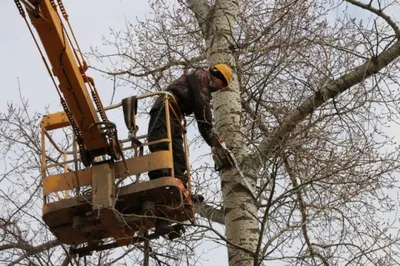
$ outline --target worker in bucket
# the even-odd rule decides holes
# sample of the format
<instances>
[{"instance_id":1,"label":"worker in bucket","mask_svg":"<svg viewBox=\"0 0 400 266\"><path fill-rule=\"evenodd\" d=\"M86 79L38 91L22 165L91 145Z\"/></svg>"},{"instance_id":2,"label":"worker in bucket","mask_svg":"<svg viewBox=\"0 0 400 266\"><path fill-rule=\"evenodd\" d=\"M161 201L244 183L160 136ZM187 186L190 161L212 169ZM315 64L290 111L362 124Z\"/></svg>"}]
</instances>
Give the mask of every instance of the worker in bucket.
<instances>
[{"instance_id":1,"label":"worker in bucket","mask_svg":"<svg viewBox=\"0 0 400 266\"><path fill-rule=\"evenodd\" d=\"M205 142L211 147L219 147L219 142L218 137L213 128L212 121L212 114L210 105L211 97L211 93L218 91L227 87L230 83L232 79L232 70L227 64L216 64L208 70L198 69L187 75L183 75L169 85L166 90L173 94L181 113L186 116L194 113L195 118L198 124L199 131ZM187 186L186 168L181 127L181 121L171 118L171 123L172 143L175 177L181 180L184 185ZM148 141L152 141L160 139L167 138L166 119L163 96L160 96L156 101L150 111L150 119L148 129ZM151 181L157 178L171 175L168 169L152 170L148 174ZM168 150L168 143L157 143L149 146L150 151L153 152L164 150Z\"/></svg>"}]
</instances>

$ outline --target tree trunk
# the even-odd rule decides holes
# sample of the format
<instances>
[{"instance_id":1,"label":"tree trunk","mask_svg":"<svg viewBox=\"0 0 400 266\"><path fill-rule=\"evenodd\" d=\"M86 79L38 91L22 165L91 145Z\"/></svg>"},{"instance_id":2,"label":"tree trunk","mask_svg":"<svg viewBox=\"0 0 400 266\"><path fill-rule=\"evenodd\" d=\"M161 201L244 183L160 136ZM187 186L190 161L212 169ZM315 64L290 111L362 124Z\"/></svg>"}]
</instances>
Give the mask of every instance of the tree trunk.
<instances>
[{"instance_id":1,"label":"tree trunk","mask_svg":"<svg viewBox=\"0 0 400 266\"><path fill-rule=\"evenodd\" d=\"M187 0L188 4L194 13L198 21L204 37L206 41L207 55L210 65L221 63L226 63L232 67L234 72L233 80L228 89L220 92L213 96L213 105L216 129L220 136L224 138L228 147L232 150L239 162L246 157L246 148L243 141L243 132L241 124L241 115L242 111L239 90L239 84L236 74L236 63L234 59L233 53L230 48L233 43L232 34L232 28L235 24L238 11L238 1L222 0L216 1L215 5L211 7L207 5L206 1L195 1ZM226 230L226 236L229 261L229 265L254 265L254 254L258 243L259 233L257 218L257 209L255 201L251 191L245 185L236 168L221 172L221 178L222 196L224 211L224 222ZM253 191L255 187L254 179L247 178L247 183L251 184ZM243 173L250 174L251 172L247 170Z\"/></svg>"}]
</instances>

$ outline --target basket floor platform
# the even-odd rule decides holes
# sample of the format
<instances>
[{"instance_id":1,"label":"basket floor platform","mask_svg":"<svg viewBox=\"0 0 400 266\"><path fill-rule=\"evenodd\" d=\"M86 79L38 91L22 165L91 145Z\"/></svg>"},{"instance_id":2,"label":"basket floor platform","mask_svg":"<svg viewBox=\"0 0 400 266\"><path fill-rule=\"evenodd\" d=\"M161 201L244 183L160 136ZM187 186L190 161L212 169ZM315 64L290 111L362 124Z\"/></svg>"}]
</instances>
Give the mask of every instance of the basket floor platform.
<instances>
[{"instance_id":1,"label":"basket floor platform","mask_svg":"<svg viewBox=\"0 0 400 266\"><path fill-rule=\"evenodd\" d=\"M142 233L154 227L157 218L167 220L171 227L175 224L189 220L194 222L194 215L192 199L180 180L172 177L164 177L153 180L139 183L131 184L120 188L116 191L117 197L114 208L106 207L98 207L94 208L91 202L92 196L90 193L73 198L64 199L46 204L43 210L43 220L48 226L50 230L57 238L62 243L76 246L84 243L88 243L88 247L84 250L99 250L106 249L99 245L103 240L113 238L112 247L132 244L140 242L144 240ZM147 238L156 238L157 236L148 235Z\"/></svg>"}]
</instances>

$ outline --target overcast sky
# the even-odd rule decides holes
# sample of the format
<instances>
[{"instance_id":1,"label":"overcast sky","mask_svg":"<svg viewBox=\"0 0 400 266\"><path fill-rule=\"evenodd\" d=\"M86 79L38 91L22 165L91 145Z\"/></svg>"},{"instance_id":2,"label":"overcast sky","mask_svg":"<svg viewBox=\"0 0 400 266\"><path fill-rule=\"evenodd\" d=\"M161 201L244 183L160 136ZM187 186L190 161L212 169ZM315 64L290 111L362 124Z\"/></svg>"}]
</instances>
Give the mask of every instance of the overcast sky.
<instances>
[{"instance_id":1,"label":"overcast sky","mask_svg":"<svg viewBox=\"0 0 400 266\"><path fill-rule=\"evenodd\" d=\"M2 83L2 91L7 91L7 97L1 97L1 103L18 98L18 87L17 78L20 81L22 93L30 101L32 106L40 110L44 102L51 102L54 98L57 104L51 103L55 110L59 109L57 96L56 92L27 28L23 19L19 14L14 2L10 0L4 0L0 2L0 9L1 13L0 20L2 26L0 28L0 67ZM69 15L72 26L77 37L82 50L87 52L91 46L101 46L101 39L108 34L110 28L120 29L123 28L126 20L133 22L138 18L143 18L145 14L151 11L146 0L124 1L86 0L84 1L65 0L63 1ZM90 75L94 76L99 88L108 86L105 79L101 79L97 73L90 72Z\"/></svg>"},{"instance_id":2,"label":"overcast sky","mask_svg":"<svg viewBox=\"0 0 400 266\"><path fill-rule=\"evenodd\" d=\"M29 100L29 107L30 111L44 112L44 105L50 105L50 112L56 112L61 110L57 93L47 72L32 38L24 21L12 0L0 0L0 73L1 83L0 112L5 111L6 103L11 102L20 104L18 86L19 79L22 97ZM110 28L123 29L127 19L134 24L137 18L144 18L145 14L150 14L151 10L146 0L116 0L112 1L102 0L63 0L64 4L68 13L74 31L83 52L88 52L91 46L97 46L101 48L101 38L109 34ZM222 247L218 248L208 241L196 248L196 257L202 256L198 265L217 265L222 266L227 265L226 249ZM105 95L107 99L103 99L104 104L108 103L107 95L112 87L112 83L100 75L92 71L88 74L95 78L96 84L101 96ZM126 96L130 96L127 91Z\"/></svg>"}]
</instances>

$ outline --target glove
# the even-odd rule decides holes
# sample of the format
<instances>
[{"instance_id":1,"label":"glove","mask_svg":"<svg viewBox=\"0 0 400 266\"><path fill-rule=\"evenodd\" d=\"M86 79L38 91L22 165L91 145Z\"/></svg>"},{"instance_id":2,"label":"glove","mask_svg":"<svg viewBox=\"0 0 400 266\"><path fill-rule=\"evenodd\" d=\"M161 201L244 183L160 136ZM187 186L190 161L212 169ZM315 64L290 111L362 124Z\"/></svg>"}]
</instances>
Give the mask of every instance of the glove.
<instances>
[{"instance_id":1,"label":"glove","mask_svg":"<svg viewBox=\"0 0 400 266\"><path fill-rule=\"evenodd\" d=\"M214 161L215 165L214 164L214 169L215 171L219 171L223 169L224 167L225 166L223 161L225 157L223 151L224 150L220 147L212 147L212 157Z\"/></svg>"},{"instance_id":2,"label":"glove","mask_svg":"<svg viewBox=\"0 0 400 266\"><path fill-rule=\"evenodd\" d=\"M218 137L219 136L213 136L212 141L212 147L221 148L222 148L221 143L222 141L223 143L223 139Z\"/></svg>"}]
</instances>

